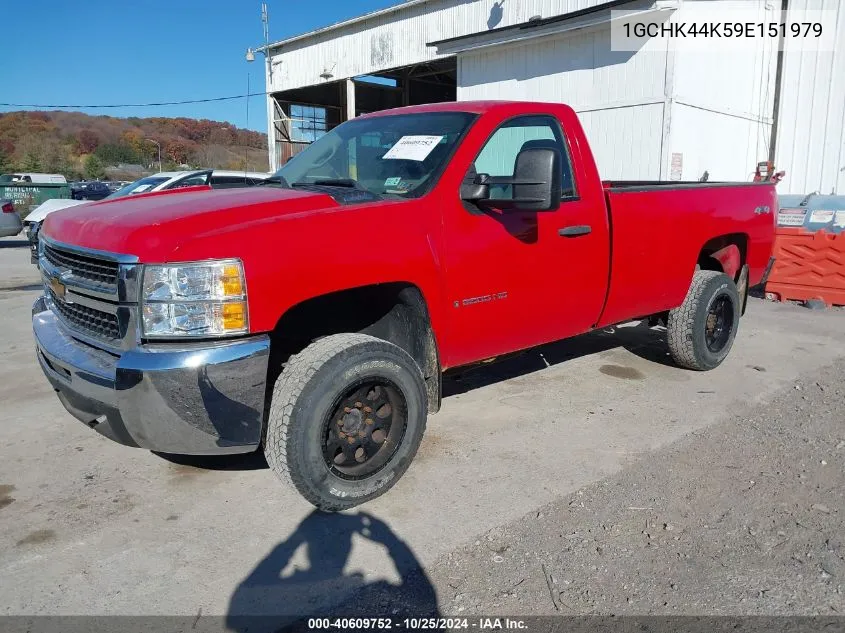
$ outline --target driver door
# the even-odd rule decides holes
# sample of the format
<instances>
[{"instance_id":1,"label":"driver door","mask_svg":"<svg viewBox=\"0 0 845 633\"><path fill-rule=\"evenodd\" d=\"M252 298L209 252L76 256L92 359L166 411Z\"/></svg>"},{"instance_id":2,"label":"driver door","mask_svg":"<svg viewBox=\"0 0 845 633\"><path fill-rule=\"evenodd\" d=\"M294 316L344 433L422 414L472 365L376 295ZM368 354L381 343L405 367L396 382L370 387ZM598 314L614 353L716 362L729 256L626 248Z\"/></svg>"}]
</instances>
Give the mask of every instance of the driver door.
<instances>
[{"instance_id":1,"label":"driver door","mask_svg":"<svg viewBox=\"0 0 845 633\"><path fill-rule=\"evenodd\" d=\"M606 289L607 262L598 260L606 256L606 247L592 249L591 240L604 235L570 238L564 227L588 223L596 209L579 198L572 167L570 147L556 118L545 115L530 115L507 120L492 134L476 158L466 177L487 173L491 198L481 207L456 198L448 203L446 235L446 260L452 346L455 356L447 359L450 366L461 365L534 346L588 330L600 313ZM517 156L521 151L538 147L556 148L561 154L561 205L554 211L507 210L496 207L495 200L513 198L512 186L506 182L513 177Z\"/></svg>"}]
</instances>

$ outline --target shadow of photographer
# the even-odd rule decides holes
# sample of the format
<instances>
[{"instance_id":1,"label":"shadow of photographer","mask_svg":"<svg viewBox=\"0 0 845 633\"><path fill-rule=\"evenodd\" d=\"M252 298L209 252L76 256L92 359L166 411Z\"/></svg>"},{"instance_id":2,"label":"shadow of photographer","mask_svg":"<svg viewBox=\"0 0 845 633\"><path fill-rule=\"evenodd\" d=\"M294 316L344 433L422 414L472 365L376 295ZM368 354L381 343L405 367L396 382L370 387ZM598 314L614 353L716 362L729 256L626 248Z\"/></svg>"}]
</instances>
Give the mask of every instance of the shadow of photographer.
<instances>
[{"instance_id":1,"label":"shadow of photographer","mask_svg":"<svg viewBox=\"0 0 845 633\"><path fill-rule=\"evenodd\" d=\"M382 521L365 512L332 514L314 510L297 527L290 537L280 543L245 577L232 594L226 619L227 629L242 632L307 630L306 621L308 617L436 617L439 613L435 591L422 567L410 548ZM355 535L382 547L394 565L400 580L398 584L385 579L368 579L360 572L350 573L347 569L353 549ZM299 553L304 546L304 556Z\"/></svg>"}]
</instances>

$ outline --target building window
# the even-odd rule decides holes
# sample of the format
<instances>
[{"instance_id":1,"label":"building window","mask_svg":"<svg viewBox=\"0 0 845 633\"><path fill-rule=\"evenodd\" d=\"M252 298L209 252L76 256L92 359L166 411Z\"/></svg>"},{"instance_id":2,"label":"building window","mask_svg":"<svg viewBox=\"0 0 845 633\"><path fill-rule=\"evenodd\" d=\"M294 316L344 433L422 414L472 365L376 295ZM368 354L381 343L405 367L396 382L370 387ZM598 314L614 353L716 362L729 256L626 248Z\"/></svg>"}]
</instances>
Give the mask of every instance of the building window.
<instances>
[{"instance_id":1,"label":"building window","mask_svg":"<svg viewBox=\"0 0 845 633\"><path fill-rule=\"evenodd\" d=\"M327 132L326 112L326 108L321 107L296 104L291 104L290 108L291 130L291 140L295 142L301 142L310 143L317 140Z\"/></svg>"}]
</instances>

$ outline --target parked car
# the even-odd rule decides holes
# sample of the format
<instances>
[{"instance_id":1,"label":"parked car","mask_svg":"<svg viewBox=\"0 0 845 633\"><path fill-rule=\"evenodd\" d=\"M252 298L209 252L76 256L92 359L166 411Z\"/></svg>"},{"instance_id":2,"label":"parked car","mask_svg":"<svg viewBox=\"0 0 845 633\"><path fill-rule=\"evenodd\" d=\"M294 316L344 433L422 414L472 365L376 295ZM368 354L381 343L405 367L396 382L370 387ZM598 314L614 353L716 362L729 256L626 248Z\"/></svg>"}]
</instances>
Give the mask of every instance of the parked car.
<instances>
[{"instance_id":1,"label":"parked car","mask_svg":"<svg viewBox=\"0 0 845 633\"><path fill-rule=\"evenodd\" d=\"M203 170L197 170L166 172L162 172L145 177L128 184L111 194L112 199L126 196L191 186L203 186L208 185L208 179L213 170L207 169Z\"/></svg>"},{"instance_id":2,"label":"parked car","mask_svg":"<svg viewBox=\"0 0 845 633\"><path fill-rule=\"evenodd\" d=\"M43 219L50 213L57 210L87 204L89 201L64 198L58 198L56 199L49 199L43 202L24 218L23 225L26 232L26 236L30 244L31 260L32 264L37 264L38 260L38 236Z\"/></svg>"},{"instance_id":3,"label":"parked car","mask_svg":"<svg viewBox=\"0 0 845 633\"><path fill-rule=\"evenodd\" d=\"M16 210L13 201L9 199L0 199L0 237L5 237L18 235L21 231L23 227L20 215Z\"/></svg>"},{"instance_id":4,"label":"parked car","mask_svg":"<svg viewBox=\"0 0 845 633\"><path fill-rule=\"evenodd\" d=\"M253 186L269 179L272 174L259 172L252 172L210 169L174 172L165 172L149 176L134 182L119 190L113 197L117 197L147 192L167 190L190 186L207 185L215 189L220 188L236 188Z\"/></svg>"},{"instance_id":5,"label":"parked car","mask_svg":"<svg viewBox=\"0 0 845 633\"><path fill-rule=\"evenodd\" d=\"M237 188L254 186L262 183L268 180L272 175L272 173L239 171L233 170L223 170L215 169L212 173L209 183L213 189Z\"/></svg>"},{"instance_id":6,"label":"parked car","mask_svg":"<svg viewBox=\"0 0 845 633\"><path fill-rule=\"evenodd\" d=\"M130 183L127 181L110 181L106 183L112 193L124 187Z\"/></svg>"},{"instance_id":7,"label":"parked car","mask_svg":"<svg viewBox=\"0 0 845 633\"><path fill-rule=\"evenodd\" d=\"M29 242L32 264L38 264L38 236L43 220L53 211L79 205L81 201L120 198L126 196L197 186L210 186L214 188L249 187L269 178L270 174L250 172L241 172L205 169L198 170L163 172L137 180L131 183L123 183L121 187L113 188L106 186L108 190L103 196L99 189L93 198L88 192L90 187L105 183L79 182L71 184L72 200L51 200L35 209L27 217L24 223Z\"/></svg>"},{"instance_id":8,"label":"parked car","mask_svg":"<svg viewBox=\"0 0 845 633\"><path fill-rule=\"evenodd\" d=\"M40 366L69 413L120 443L175 454L241 453L262 448L274 473L319 508L338 511L380 496L402 476L419 447L428 415L440 409L442 371L634 319L666 324L670 355L679 366L704 371L720 366L733 345L750 285L759 283L772 255L777 199L773 183L602 182L580 122L569 106L539 103L461 102L417 106L365 115L341 124L309 146L264 185L240 191L182 192L103 201L48 216L42 230L40 263L47 290L33 307L33 325Z\"/></svg>"},{"instance_id":9,"label":"parked car","mask_svg":"<svg viewBox=\"0 0 845 633\"><path fill-rule=\"evenodd\" d=\"M91 181L93 182L81 183L81 186L75 189L72 186L72 197L77 200L100 200L112 194L113 193L108 184L98 181Z\"/></svg>"},{"instance_id":10,"label":"parked car","mask_svg":"<svg viewBox=\"0 0 845 633\"><path fill-rule=\"evenodd\" d=\"M114 199L126 196L177 189L192 186L210 186L215 189L222 188L233 188L254 186L269 179L272 174L260 172L248 172L206 169L174 172L163 172L128 183L106 195L103 199ZM75 206L86 200L82 193L91 182L71 183L74 198L70 200L52 200L38 207L28 215L24 223L30 243L32 263L37 264L37 239L41 223L48 214L60 209Z\"/></svg>"},{"instance_id":11,"label":"parked car","mask_svg":"<svg viewBox=\"0 0 845 633\"><path fill-rule=\"evenodd\" d=\"M60 174L34 173L32 172L21 172L17 173L3 174L0 178L0 184L11 183L56 184L66 184L67 181L64 175Z\"/></svg>"}]
</instances>

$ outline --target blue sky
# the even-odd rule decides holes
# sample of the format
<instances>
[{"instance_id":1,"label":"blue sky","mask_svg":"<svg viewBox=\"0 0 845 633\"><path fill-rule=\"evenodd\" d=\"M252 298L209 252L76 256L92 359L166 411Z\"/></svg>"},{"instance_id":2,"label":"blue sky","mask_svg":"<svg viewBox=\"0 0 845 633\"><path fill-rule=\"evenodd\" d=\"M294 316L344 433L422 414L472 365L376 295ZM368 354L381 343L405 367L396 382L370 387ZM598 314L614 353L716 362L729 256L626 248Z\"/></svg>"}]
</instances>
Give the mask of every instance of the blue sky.
<instances>
[{"instance_id":1,"label":"blue sky","mask_svg":"<svg viewBox=\"0 0 845 633\"><path fill-rule=\"evenodd\" d=\"M39 0L16 1L13 11L4 11L3 62L0 66L0 101L13 103L76 104L147 103L246 94L248 77L252 91L264 91L263 57L259 54L251 65L245 61L246 48L263 43L259 0ZM399 0L268 0L271 42L398 3ZM83 110L90 114L106 114L116 116L186 116L226 121L241 127L247 127L246 99L215 103L147 108ZM266 106L262 96L250 99L249 128L266 131ZM21 109L0 106L0 111Z\"/></svg>"}]
</instances>

